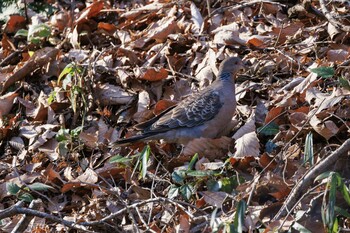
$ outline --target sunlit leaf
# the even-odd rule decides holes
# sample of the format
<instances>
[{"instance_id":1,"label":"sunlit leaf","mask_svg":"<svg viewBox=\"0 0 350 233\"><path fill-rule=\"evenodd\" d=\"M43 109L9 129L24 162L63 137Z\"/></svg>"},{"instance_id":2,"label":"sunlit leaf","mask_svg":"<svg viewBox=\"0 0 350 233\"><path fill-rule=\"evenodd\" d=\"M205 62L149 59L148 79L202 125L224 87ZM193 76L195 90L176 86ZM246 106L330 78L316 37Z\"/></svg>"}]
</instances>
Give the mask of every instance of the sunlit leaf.
<instances>
[{"instance_id":1,"label":"sunlit leaf","mask_svg":"<svg viewBox=\"0 0 350 233\"><path fill-rule=\"evenodd\" d=\"M6 188L9 193L13 195L17 194L17 193L20 189L20 187L16 184L11 182L7 182L6 184Z\"/></svg>"},{"instance_id":2,"label":"sunlit leaf","mask_svg":"<svg viewBox=\"0 0 350 233\"><path fill-rule=\"evenodd\" d=\"M28 186L29 188L33 190L40 191L45 191L49 189L54 189L53 187L42 183L37 182L29 185Z\"/></svg>"},{"instance_id":3,"label":"sunlit leaf","mask_svg":"<svg viewBox=\"0 0 350 233\"><path fill-rule=\"evenodd\" d=\"M168 192L168 198L172 199L178 196L179 192L179 190L180 188L175 185L171 185Z\"/></svg>"},{"instance_id":4,"label":"sunlit leaf","mask_svg":"<svg viewBox=\"0 0 350 233\"><path fill-rule=\"evenodd\" d=\"M315 68L311 69L312 72L317 74L319 76L323 78L329 78L333 77L335 73L334 68L330 67L317 67L319 68Z\"/></svg>"}]
</instances>

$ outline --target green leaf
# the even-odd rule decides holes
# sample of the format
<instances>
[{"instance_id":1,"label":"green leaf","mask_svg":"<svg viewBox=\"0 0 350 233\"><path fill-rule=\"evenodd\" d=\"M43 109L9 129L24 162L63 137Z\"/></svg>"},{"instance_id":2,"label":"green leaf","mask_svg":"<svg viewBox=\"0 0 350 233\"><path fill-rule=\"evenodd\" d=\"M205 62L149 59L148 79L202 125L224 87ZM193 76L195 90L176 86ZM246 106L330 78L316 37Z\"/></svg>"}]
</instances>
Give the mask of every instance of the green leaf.
<instances>
[{"instance_id":1,"label":"green leaf","mask_svg":"<svg viewBox=\"0 0 350 233\"><path fill-rule=\"evenodd\" d=\"M335 73L334 68L330 67L317 67L319 68L315 68L311 69L311 72L315 73L319 76L323 78L329 78L333 77Z\"/></svg>"},{"instance_id":2,"label":"green leaf","mask_svg":"<svg viewBox=\"0 0 350 233\"><path fill-rule=\"evenodd\" d=\"M21 29L17 31L15 35L15 38L20 37L27 37L28 35L28 30L22 29Z\"/></svg>"},{"instance_id":3,"label":"green leaf","mask_svg":"<svg viewBox=\"0 0 350 233\"><path fill-rule=\"evenodd\" d=\"M73 63L69 63L62 71L58 78L58 83L59 83L62 77L70 73L73 73L74 69L75 68L73 68L75 64Z\"/></svg>"},{"instance_id":4,"label":"green leaf","mask_svg":"<svg viewBox=\"0 0 350 233\"><path fill-rule=\"evenodd\" d=\"M6 188L8 192L12 195L13 195L17 194L20 189L20 187L16 184L11 182L7 182L6 184Z\"/></svg>"},{"instance_id":5,"label":"green leaf","mask_svg":"<svg viewBox=\"0 0 350 233\"><path fill-rule=\"evenodd\" d=\"M179 187L178 187L175 185L171 185L169 189L168 196L169 199L172 199L178 196L179 192Z\"/></svg>"},{"instance_id":6,"label":"green leaf","mask_svg":"<svg viewBox=\"0 0 350 233\"><path fill-rule=\"evenodd\" d=\"M187 176L196 177L206 177L211 176L216 174L220 174L220 172L219 171L207 170L191 170L186 172Z\"/></svg>"},{"instance_id":7,"label":"green leaf","mask_svg":"<svg viewBox=\"0 0 350 233\"><path fill-rule=\"evenodd\" d=\"M221 182L219 182L215 180L208 180L206 184L208 190L214 192L216 192L220 190L221 186Z\"/></svg>"},{"instance_id":8,"label":"green leaf","mask_svg":"<svg viewBox=\"0 0 350 233\"><path fill-rule=\"evenodd\" d=\"M68 145L68 141L62 141L58 143L57 152L58 150L59 155L63 156L67 156L67 155L69 151Z\"/></svg>"},{"instance_id":9,"label":"green leaf","mask_svg":"<svg viewBox=\"0 0 350 233\"><path fill-rule=\"evenodd\" d=\"M63 141L67 141L69 138L70 131L69 129L65 129L62 128L57 132L56 137L57 141L61 142Z\"/></svg>"},{"instance_id":10,"label":"green leaf","mask_svg":"<svg viewBox=\"0 0 350 233\"><path fill-rule=\"evenodd\" d=\"M194 191L194 190L193 186L189 184L184 184L186 185L182 185L179 190L180 190L180 192L184 199L188 201L191 197Z\"/></svg>"},{"instance_id":11,"label":"green leaf","mask_svg":"<svg viewBox=\"0 0 350 233\"><path fill-rule=\"evenodd\" d=\"M194 166L195 164L198 160L198 153L196 153L192 158L188 166L188 170L190 170L194 169Z\"/></svg>"},{"instance_id":12,"label":"green leaf","mask_svg":"<svg viewBox=\"0 0 350 233\"><path fill-rule=\"evenodd\" d=\"M340 187L340 192L342 193L343 197L349 206L350 206L350 196L348 187L345 185L343 181L342 180Z\"/></svg>"},{"instance_id":13,"label":"green leaf","mask_svg":"<svg viewBox=\"0 0 350 233\"><path fill-rule=\"evenodd\" d=\"M309 132L306 137L305 141L304 152L304 159L303 164L309 163L309 165L313 166L314 164L314 160L313 143L313 136L311 132Z\"/></svg>"},{"instance_id":14,"label":"green leaf","mask_svg":"<svg viewBox=\"0 0 350 233\"><path fill-rule=\"evenodd\" d=\"M338 80L341 86L348 90L350 90L350 84L348 79L347 81L347 79L343 77L339 77Z\"/></svg>"},{"instance_id":15,"label":"green leaf","mask_svg":"<svg viewBox=\"0 0 350 233\"><path fill-rule=\"evenodd\" d=\"M31 194L27 193L24 193L22 194L18 197L19 199L29 203L33 200L34 200L34 198Z\"/></svg>"},{"instance_id":16,"label":"green leaf","mask_svg":"<svg viewBox=\"0 0 350 233\"><path fill-rule=\"evenodd\" d=\"M69 72L63 80L62 83L62 88L65 90L67 90L69 85L72 83L72 74L70 73Z\"/></svg>"},{"instance_id":17,"label":"green leaf","mask_svg":"<svg viewBox=\"0 0 350 233\"><path fill-rule=\"evenodd\" d=\"M335 213L335 209L336 193L340 175L334 172L331 172L329 177L328 180L327 187L329 187L328 203L324 202L323 201L321 210L323 223L327 226L328 230L332 231L334 227L335 222L336 218Z\"/></svg>"},{"instance_id":18,"label":"green leaf","mask_svg":"<svg viewBox=\"0 0 350 233\"><path fill-rule=\"evenodd\" d=\"M259 127L257 132L260 134L262 134L266 136L272 136L276 135L279 131L279 125L275 124L277 123L272 122L268 123L268 124L261 127Z\"/></svg>"},{"instance_id":19,"label":"green leaf","mask_svg":"<svg viewBox=\"0 0 350 233\"><path fill-rule=\"evenodd\" d=\"M70 134L73 138L77 138L79 135L83 130L83 126L79 126L75 128L76 129L71 130Z\"/></svg>"},{"instance_id":20,"label":"green leaf","mask_svg":"<svg viewBox=\"0 0 350 233\"><path fill-rule=\"evenodd\" d=\"M43 38L49 37L51 33L51 29L48 25L41 23L42 24L30 25L29 27L27 40L32 43L36 43L37 44Z\"/></svg>"},{"instance_id":21,"label":"green leaf","mask_svg":"<svg viewBox=\"0 0 350 233\"><path fill-rule=\"evenodd\" d=\"M49 96L48 100L47 100L49 105L55 101L56 97L55 98L56 94L56 91L52 91Z\"/></svg>"},{"instance_id":22,"label":"green leaf","mask_svg":"<svg viewBox=\"0 0 350 233\"><path fill-rule=\"evenodd\" d=\"M335 213L339 214L347 218L350 218L350 213L349 213L344 209L337 206L335 206Z\"/></svg>"},{"instance_id":23,"label":"green leaf","mask_svg":"<svg viewBox=\"0 0 350 233\"><path fill-rule=\"evenodd\" d=\"M234 221L234 225L238 233L242 233L244 228L244 224L245 214L247 207L246 201L242 200L240 201L239 201L236 213L235 214Z\"/></svg>"},{"instance_id":24,"label":"green leaf","mask_svg":"<svg viewBox=\"0 0 350 233\"><path fill-rule=\"evenodd\" d=\"M119 155L114 156L109 159L109 163L119 163L126 164L132 160L131 158L125 157L118 154Z\"/></svg>"},{"instance_id":25,"label":"green leaf","mask_svg":"<svg viewBox=\"0 0 350 233\"><path fill-rule=\"evenodd\" d=\"M182 185L183 183L184 185L184 180L186 176L186 171L184 170L175 170L172 174L172 180L177 183Z\"/></svg>"},{"instance_id":26,"label":"green leaf","mask_svg":"<svg viewBox=\"0 0 350 233\"><path fill-rule=\"evenodd\" d=\"M49 189L54 189L53 187L39 182L38 182L28 185L29 188L33 190L40 191L45 191Z\"/></svg>"},{"instance_id":27,"label":"green leaf","mask_svg":"<svg viewBox=\"0 0 350 233\"><path fill-rule=\"evenodd\" d=\"M141 158L142 163L141 163L139 168L141 172L140 175L143 179L146 177L147 172L148 162L150 154L150 147L148 144L142 151L140 155L140 160Z\"/></svg>"},{"instance_id":28,"label":"green leaf","mask_svg":"<svg viewBox=\"0 0 350 233\"><path fill-rule=\"evenodd\" d=\"M329 171L325 172L321 174L315 178L315 181L318 181L323 180L329 177L332 172L333 171Z\"/></svg>"},{"instance_id":29,"label":"green leaf","mask_svg":"<svg viewBox=\"0 0 350 233\"><path fill-rule=\"evenodd\" d=\"M231 194L238 185L239 185L238 180L241 182L244 183L244 179L240 177L239 176L237 180L237 177L235 176L231 176L233 177L227 177L220 179L221 185L221 190L227 193L229 193Z\"/></svg>"},{"instance_id":30,"label":"green leaf","mask_svg":"<svg viewBox=\"0 0 350 233\"><path fill-rule=\"evenodd\" d=\"M293 227L296 231L297 229L297 232L306 233L313 233L310 231L302 225L297 222L296 222L292 225L292 229Z\"/></svg>"}]
</instances>

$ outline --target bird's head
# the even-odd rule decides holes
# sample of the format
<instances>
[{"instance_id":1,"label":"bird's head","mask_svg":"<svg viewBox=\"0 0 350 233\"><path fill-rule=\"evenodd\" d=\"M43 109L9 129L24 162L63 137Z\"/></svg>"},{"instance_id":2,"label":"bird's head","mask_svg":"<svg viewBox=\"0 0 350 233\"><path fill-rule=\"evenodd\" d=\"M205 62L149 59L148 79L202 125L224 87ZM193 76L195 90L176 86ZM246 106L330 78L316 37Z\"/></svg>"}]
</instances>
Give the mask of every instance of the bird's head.
<instances>
[{"instance_id":1,"label":"bird's head","mask_svg":"<svg viewBox=\"0 0 350 233\"><path fill-rule=\"evenodd\" d=\"M229 57L222 61L219 68L219 71L223 73L230 73L233 75L234 75L239 71L244 69L245 67L245 66L242 60L238 57Z\"/></svg>"}]
</instances>

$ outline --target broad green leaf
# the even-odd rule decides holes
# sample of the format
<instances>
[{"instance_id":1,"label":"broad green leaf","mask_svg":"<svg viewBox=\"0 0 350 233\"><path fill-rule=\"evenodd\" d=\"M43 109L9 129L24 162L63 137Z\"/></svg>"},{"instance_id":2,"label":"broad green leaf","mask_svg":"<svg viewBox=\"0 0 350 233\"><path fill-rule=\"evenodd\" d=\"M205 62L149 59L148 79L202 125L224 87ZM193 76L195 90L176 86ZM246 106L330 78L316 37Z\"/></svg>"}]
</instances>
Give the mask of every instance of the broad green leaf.
<instances>
[{"instance_id":1,"label":"broad green leaf","mask_svg":"<svg viewBox=\"0 0 350 233\"><path fill-rule=\"evenodd\" d=\"M187 176L196 177L206 177L211 176L216 174L220 174L221 173L217 171L207 170L191 170L186 172Z\"/></svg>"},{"instance_id":2,"label":"broad green leaf","mask_svg":"<svg viewBox=\"0 0 350 233\"><path fill-rule=\"evenodd\" d=\"M40 191L45 191L49 189L54 189L53 187L39 182L38 182L28 185L29 188L33 190Z\"/></svg>"},{"instance_id":3,"label":"broad green leaf","mask_svg":"<svg viewBox=\"0 0 350 233\"><path fill-rule=\"evenodd\" d=\"M260 134L262 134L268 136L272 136L276 135L279 131L279 127L276 123L272 122L268 123L268 124L261 127L259 127L257 132Z\"/></svg>"},{"instance_id":4,"label":"broad green leaf","mask_svg":"<svg viewBox=\"0 0 350 233\"><path fill-rule=\"evenodd\" d=\"M65 141L69 139L70 130L68 129L64 129L62 128L57 132L56 137L57 141L62 142L60 141Z\"/></svg>"},{"instance_id":5,"label":"broad green leaf","mask_svg":"<svg viewBox=\"0 0 350 233\"><path fill-rule=\"evenodd\" d=\"M64 156L64 157L67 156L67 155L69 151L68 145L68 141L62 141L58 143L57 152L58 150L59 155Z\"/></svg>"},{"instance_id":6,"label":"broad green leaf","mask_svg":"<svg viewBox=\"0 0 350 233\"><path fill-rule=\"evenodd\" d=\"M43 24L30 25L29 27L27 40L32 43L34 43L36 44L40 42L42 38L46 38L46 37L50 36L51 32L51 28L47 25L42 23Z\"/></svg>"},{"instance_id":7,"label":"broad green leaf","mask_svg":"<svg viewBox=\"0 0 350 233\"><path fill-rule=\"evenodd\" d=\"M194 191L194 190L193 186L189 184L184 184L186 185L182 185L179 190L180 190L180 192L184 199L188 201L191 197Z\"/></svg>"},{"instance_id":8,"label":"broad green leaf","mask_svg":"<svg viewBox=\"0 0 350 233\"><path fill-rule=\"evenodd\" d=\"M331 172L332 171L329 171L325 172L319 175L315 178L315 181L318 181L323 180L329 177Z\"/></svg>"},{"instance_id":9,"label":"broad green leaf","mask_svg":"<svg viewBox=\"0 0 350 233\"><path fill-rule=\"evenodd\" d=\"M33 200L34 200L34 198L31 194L27 193L24 193L22 194L18 197L19 199L29 203Z\"/></svg>"},{"instance_id":10,"label":"broad green leaf","mask_svg":"<svg viewBox=\"0 0 350 233\"><path fill-rule=\"evenodd\" d=\"M207 189L210 191L215 192L219 191L221 187L221 183L215 180L208 180L206 183Z\"/></svg>"},{"instance_id":11,"label":"broad green leaf","mask_svg":"<svg viewBox=\"0 0 350 233\"><path fill-rule=\"evenodd\" d=\"M227 177L220 179L221 185L221 190L227 193L231 194L234 190L239 184L239 182L244 183L244 179L241 177L231 176L233 177Z\"/></svg>"},{"instance_id":12,"label":"broad green leaf","mask_svg":"<svg viewBox=\"0 0 350 233\"><path fill-rule=\"evenodd\" d=\"M319 68L315 68L311 69L311 72L315 73L319 76L323 78L329 78L333 77L335 73L334 68L330 67L317 67Z\"/></svg>"},{"instance_id":13,"label":"broad green leaf","mask_svg":"<svg viewBox=\"0 0 350 233\"><path fill-rule=\"evenodd\" d=\"M16 184L12 182L7 182L6 184L6 188L8 192L12 195L13 195L17 194L20 189L20 187Z\"/></svg>"},{"instance_id":14,"label":"broad green leaf","mask_svg":"<svg viewBox=\"0 0 350 233\"><path fill-rule=\"evenodd\" d=\"M168 198L172 199L178 196L179 192L179 187L178 187L175 185L171 185L169 189L168 196Z\"/></svg>"},{"instance_id":15,"label":"broad green leaf","mask_svg":"<svg viewBox=\"0 0 350 233\"><path fill-rule=\"evenodd\" d=\"M22 29L21 29L17 31L15 35L15 37L27 37L28 35L28 30Z\"/></svg>"},{"instance_id":16,"label":"broad green leaf","mask_svg":"<svg viewBox=\"0 0 350 233\"><path fill-rule=\"evenodd\" d=\"M186 176L186 171L184 170L175 170L172 174L172 180L177 183L181 185L184 184L184 180Z\"/></svg>"},{"instance_id":17,"label":"broad green leaf","mask_svg":"<svg viewBox=\"0 0 350 233\"><path fill-rule=\"evenodd\" d=\"M348 90L350 90L350 84L349 80L345 79L347 78L342 77L338 77L339 83L341 86Z\"/></svg>"}]
</instances>

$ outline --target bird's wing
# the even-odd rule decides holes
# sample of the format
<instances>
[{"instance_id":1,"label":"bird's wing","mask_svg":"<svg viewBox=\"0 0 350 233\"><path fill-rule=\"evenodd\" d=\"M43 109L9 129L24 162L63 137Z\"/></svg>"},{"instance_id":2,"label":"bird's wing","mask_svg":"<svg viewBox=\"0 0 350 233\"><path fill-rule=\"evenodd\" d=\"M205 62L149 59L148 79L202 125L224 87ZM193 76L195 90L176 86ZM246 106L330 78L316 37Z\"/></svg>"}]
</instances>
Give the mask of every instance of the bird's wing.
<instances>
[{"instance_id":1,"label":"bird's wing","mask_svg":"<svg viewBox=\"0 0 350 233\"><path fill-rule=\"evenodd\" d=\"M173 106L171 106L160 113L159 115L155 116L152 118L144 122L142 122L133 126L136 130L144 130L148 128L155 122L164 115L171 110L177 106L175 105Z\"/></svg>"},{"instance_id":2,"label":"bird's wing","mask_svg":"<svg viewBox=\"0 0 350 233\"><path fill-rule=\"evenodd\" d=\"M207 89L203 92L199 92L195 94L190 96L181 102L174 108L170 111L165 114L161 117L148 128L145 132L162 132L166 131L170 129L183 128L191 128L202 124L214 118L219 112L223 104L220 100L220 96L219 92L212 89Z\"/></svg>"}]
</instances>

